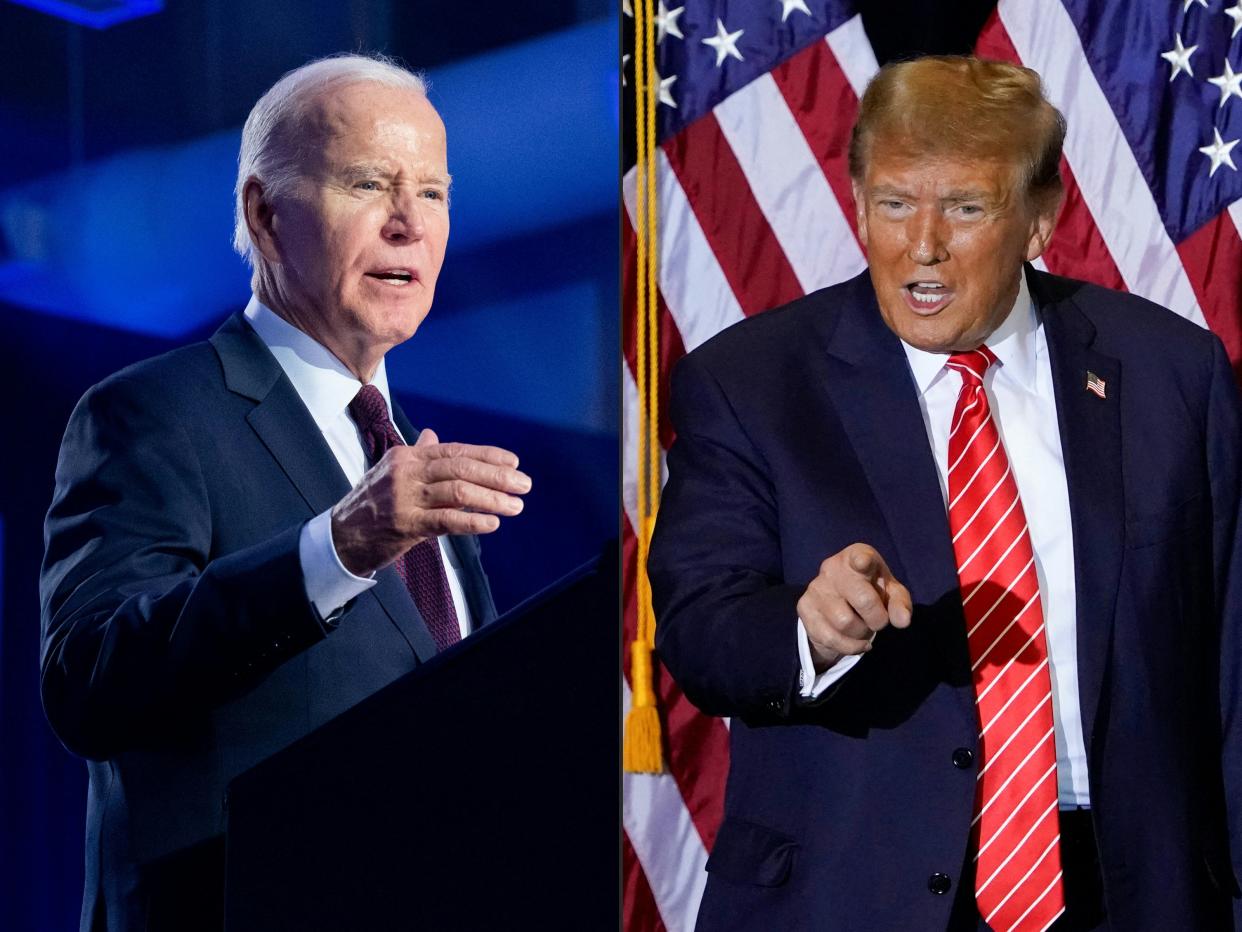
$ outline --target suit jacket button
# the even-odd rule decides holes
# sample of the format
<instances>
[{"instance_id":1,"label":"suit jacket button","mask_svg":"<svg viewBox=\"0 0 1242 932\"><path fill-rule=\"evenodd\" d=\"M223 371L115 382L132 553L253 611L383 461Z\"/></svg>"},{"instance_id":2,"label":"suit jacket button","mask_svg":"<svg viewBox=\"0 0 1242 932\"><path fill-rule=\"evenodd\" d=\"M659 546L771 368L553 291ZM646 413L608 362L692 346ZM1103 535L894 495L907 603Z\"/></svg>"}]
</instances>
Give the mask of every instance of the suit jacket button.
<instances>
[{"instance_id":1,"label":"suit jacket button","mask_svg":"<svg viewBox=\"0 0 1242 932\"><path fill-rule=\"evenodd\" d=\"M951 878L946 874L938 872L933 874L929 877L928 884L928 888L933 894L940 895L947 894L951 888L952 884Z\"/></svg>"},{"instance_id":2,"label":"suit jacket button","mask_svg":"<svg viewBox=\"0 0 1242 932\"><path fill-rule=\"evenodd\" d=\"M952 762L955 767L965 770L971 767L974 761L974 754L969 748L961 747L956 749L952 753Z\"/></svg>"},{"instance_id":3,"label":"suit jacket button","mask_svg":"<svg viewBox=\"0 0 1242 932\"><path fill-rule=\"evenodd\" d=\"M770 699L767 704L767 708L772 712L780 713L783 709L783 702L779 699Z\"/></svg>"}]
</instances>

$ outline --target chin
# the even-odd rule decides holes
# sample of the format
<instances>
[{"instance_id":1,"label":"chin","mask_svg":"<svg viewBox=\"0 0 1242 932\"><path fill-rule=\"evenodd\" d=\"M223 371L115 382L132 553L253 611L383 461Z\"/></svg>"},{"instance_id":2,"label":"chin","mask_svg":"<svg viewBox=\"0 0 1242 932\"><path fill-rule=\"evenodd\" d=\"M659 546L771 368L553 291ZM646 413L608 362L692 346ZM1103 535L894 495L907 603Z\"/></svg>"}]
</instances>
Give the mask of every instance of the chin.
<instances>
[{"instance_id":1,"label":"chin","mask_svg":"<svg viewBox=\"0 0 1242 932\"><path fill-rule=\"evenodd\" d=\"M955 328L945 328L941 322L932 322L921 320L903 322L904 326L892 328L899 338L909 345L926 352L937 353L952 353L961 349L964 338L963 334ZM966 349L973 348L977 341Z\"/></svg>"},{"instance_id":2,"label":"chin","mask_svg":"<svg viewBox=\"0 0 1242 932\"><path fill-rule=\"evenodd\" d=\"M366 330L379 342L394 346L404 342L414 335L426 317L429 309L421 306L417 307L394 308L391 307L375 311L370 317Z\"/></svg>"},{"instance_id":3,"label":"chin","mask_svg":"<svg viewBox=\"0 0 1242 932\"><path fill-rule=\"evenodd\" d=\"M899 308L893 313L887 309L882 309L882 316L889 329L906 344L928 352L942 352L945 341L952 338L944 333L943 321L931 319L919 318L903 306Z\"/></svg>"},{"instance_id":4,"label":"chin","mask_svg":"<svg viewBox=\"0 0 1242 932\"><path fill-rule=\"evenodd\" d=\"M416 332L421 321L389 326L372 331L375 335L377 343L385 345L390 348L395 347L411 339Z\"/></svg>"}]
</instances>

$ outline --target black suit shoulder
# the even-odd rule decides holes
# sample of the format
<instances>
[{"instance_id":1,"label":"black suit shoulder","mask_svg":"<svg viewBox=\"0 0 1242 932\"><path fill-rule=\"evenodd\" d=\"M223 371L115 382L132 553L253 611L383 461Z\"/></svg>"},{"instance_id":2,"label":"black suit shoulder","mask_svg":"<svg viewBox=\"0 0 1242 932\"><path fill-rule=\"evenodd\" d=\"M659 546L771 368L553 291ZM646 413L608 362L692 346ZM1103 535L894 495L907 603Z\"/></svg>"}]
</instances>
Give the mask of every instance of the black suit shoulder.
<instances>
[{"instance_id":1,"label":"black suit shoulder","mask_svg":"<svg viewBox=\"0 0 1242 932\"><path fill-rule=\"evenodd\" d=\"M831 335L843 312L875 299L869 297L871 285L868 273L864 273L845 282L812 292L783 305L747 318L724 329L687 354L679 364L694 368L704 368L722 379L745 378L753 373L777 370L796 363L811 347L819 348Z\"/></svg>"},{"instance_id":2,"label":"black suit shoulder","mask_svg":"<svg viewBox=\"0 0 1242 932\"><path fill-rule=\"evenodd\" d=\"M225 391L223 372L218 355L208 341L200 341L132 364L108 376L87 390L79 404L96 413L105 410L109 404L140 400L144 409L152 415L166 415L180 418L186 414L186 406L199 402L209 411L209 397Z\"/></svg>"},{"instance_id":3,"label":"black suit shoulder","mask_svg":"<svg viewBox=\"0 0 1242 932\"><path fill-rule=\"evenodd\" d=\"M113 381L125 381L144 384L176 387L190 382L209 380L223 386L223 377L218 355L209 341L203 340L133 363L101 381L100 386Z\"/></svg>"},{"instance_id":4,"label":"black suit shoulder","mask_svg":"<svg viewBox=\"0 0 1242 932\"><path fill-rule=\"evenodd\" d=\"M1032 293L1044 317L1044 326L1079 330L1078 337L1091 345L1092 350L1118 361L1125 416L1145 422L1156 404L1169 416L1176 415L1194 423L1204 424L1212 398L1234 390L1227 354L1219 337L1208 329L1146 298L1080 281L1036 272L1031 277Z\"/></svg>"},{"instance_id":5,"label":"black suit shoulder","mask_svg":"<svg viewBox=\"0 0 1242 932\"><path fill-rule=\"evenodd\" d=\"M1042 307L1051 307L1064 301L1072 302L1096 329L1096 349L1122 359L1158 358L1177 362L1210 356L1220 341L1211 331L1165 307L1143 297L1078 280L1034 271L1031 280L1036 301Z\"/></svg>"}]
</instances>

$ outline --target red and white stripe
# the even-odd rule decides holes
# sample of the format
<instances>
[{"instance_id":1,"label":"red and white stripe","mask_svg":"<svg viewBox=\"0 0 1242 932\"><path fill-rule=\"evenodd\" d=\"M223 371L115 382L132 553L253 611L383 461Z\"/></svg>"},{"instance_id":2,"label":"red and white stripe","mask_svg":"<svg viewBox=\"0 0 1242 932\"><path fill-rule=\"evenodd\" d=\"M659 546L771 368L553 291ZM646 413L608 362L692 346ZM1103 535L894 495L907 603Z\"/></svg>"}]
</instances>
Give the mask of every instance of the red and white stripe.
<instances>
[{"instance_id":1,"label":"red and white stripe","mask_svg":"<svg viewBox=\"0 0 1242 932\"><path fill-rule=\"evenodd\" d=\"M983 375L996 359L988 349L952 355L945 365L962 373L962 384L948 445L949 519L958 569L979 718L981 763L972 829L977 848L975 893L980 911L997 932L1039 932L1063 910L1058 840L1056 759L1051 688L1043 617L1030 535L1013 475L983 388Z\"/></svg>"},{"instance_id":2,"label":"red and white stripe","mask_svg":"<svg viewBox=\"0 0 1242 932\"><path fill-rule=\"evenodd\" d=\"M859 96L878 67L860 19L855 18L734 95L660 149L658 170L662 383L666 401L668 372L675 360L736 320L851 276L865 264L856 236L845 154ZM1062 6L1053 0L1002 0L976 46L981 55L1024 63L1042 73L1051 100L1066 114L1069 128L1063 165L1068 199L1056 235L1040 264L1050 271L1132 291L1168 306L1220 334L1235 361L1242 359L1242 201L1179 245L1171 242L1119 126L1082 53L1081 42ZM704 882L703 867L721 818L728 759L728 724L697 713L663 671L657 674L657 691L666 720L670 755L667 774L625 776L625 929L690 931ZM625 644L633 637L635 621L633 596L637 394L634 384L633 275L627 273L624 294L623 372ZM633 269L634 177L624 178L626 268ZM661 444L672 441L670 426L661 424ZM989 564L1008 558L997 550Z\"/></svg>"},{"instance_id":3,"label":"red and white stripe","mask_svg":"<svg viewBox=\"0 0 1242 932\"><path fill-rule=\"evenodd\" d=\"M1180 243L1173 243L1164 227L1154 200L1118 122L1084 55L1080 37L1062 4L1053 0L1002 0L978 39L975 51L982 56L1021 63L1039 72L1050 100L1065 114L1068 126L1062 169L1067 185L1067 200L1054 240L1044 259L1047 270L1140 294L1212 330L1221 338L1235 364L1242 358L1242 204L1237 202Z\"/></svg>"},{"instance_id":4,"label":"red and white stripe","mask_svg":"<svg viewBox=\"0 0 1242 932\"><path fill-rule=\"evenodd\" d=\"M742 318L854 276L866 265L854 232L854 213L845 158L859 95L878 66L858 16L723 102L658 151L659 257L663 408L671 366L685 353ZM656 688L668 735L667 773L624 775L624 928L629 932L691 932L706 878L703 868L721 820L728 761L728 722L699 714L657 663ZM624 295L623 446L624 641L627 653L635 628L637 410L633 276L627 272ZM624 179L626 269L633 269L635 182L632 170ZM670 425L661 424L661 445L672 442Z\"/></svg>"}]
</instances>

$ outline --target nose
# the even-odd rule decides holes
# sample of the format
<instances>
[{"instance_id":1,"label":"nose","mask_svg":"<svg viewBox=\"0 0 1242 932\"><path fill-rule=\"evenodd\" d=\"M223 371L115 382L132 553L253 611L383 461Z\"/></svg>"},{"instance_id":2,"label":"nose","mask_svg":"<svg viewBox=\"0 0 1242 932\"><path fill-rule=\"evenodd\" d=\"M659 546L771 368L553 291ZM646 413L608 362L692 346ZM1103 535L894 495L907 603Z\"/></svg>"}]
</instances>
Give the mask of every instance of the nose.
<instances>
[{"instance_id":1,"label":"nose","mask_svg":"<svg viewBox=\"0 0 1242 932\"><path fill-rule=\"evenodd\" d=\"M938 210L919 210L908 219L907 226L908 253L911 260L920 265L929 266L944 262L949 258L943 218Z\"/></svg>"},{"instance_id":2,"label":"nose","mask_svg":"<svg viewBox=\"0 0 1242 932\"><path fill-rule=\"evenodd\" d=\"M390 198L388 216L381 232L387 241L396 245L422 239L426 232L425 219L423 215L423 203L419 200L414 191L401 187L394 187Z\"/></svg>"}]
</instances>

